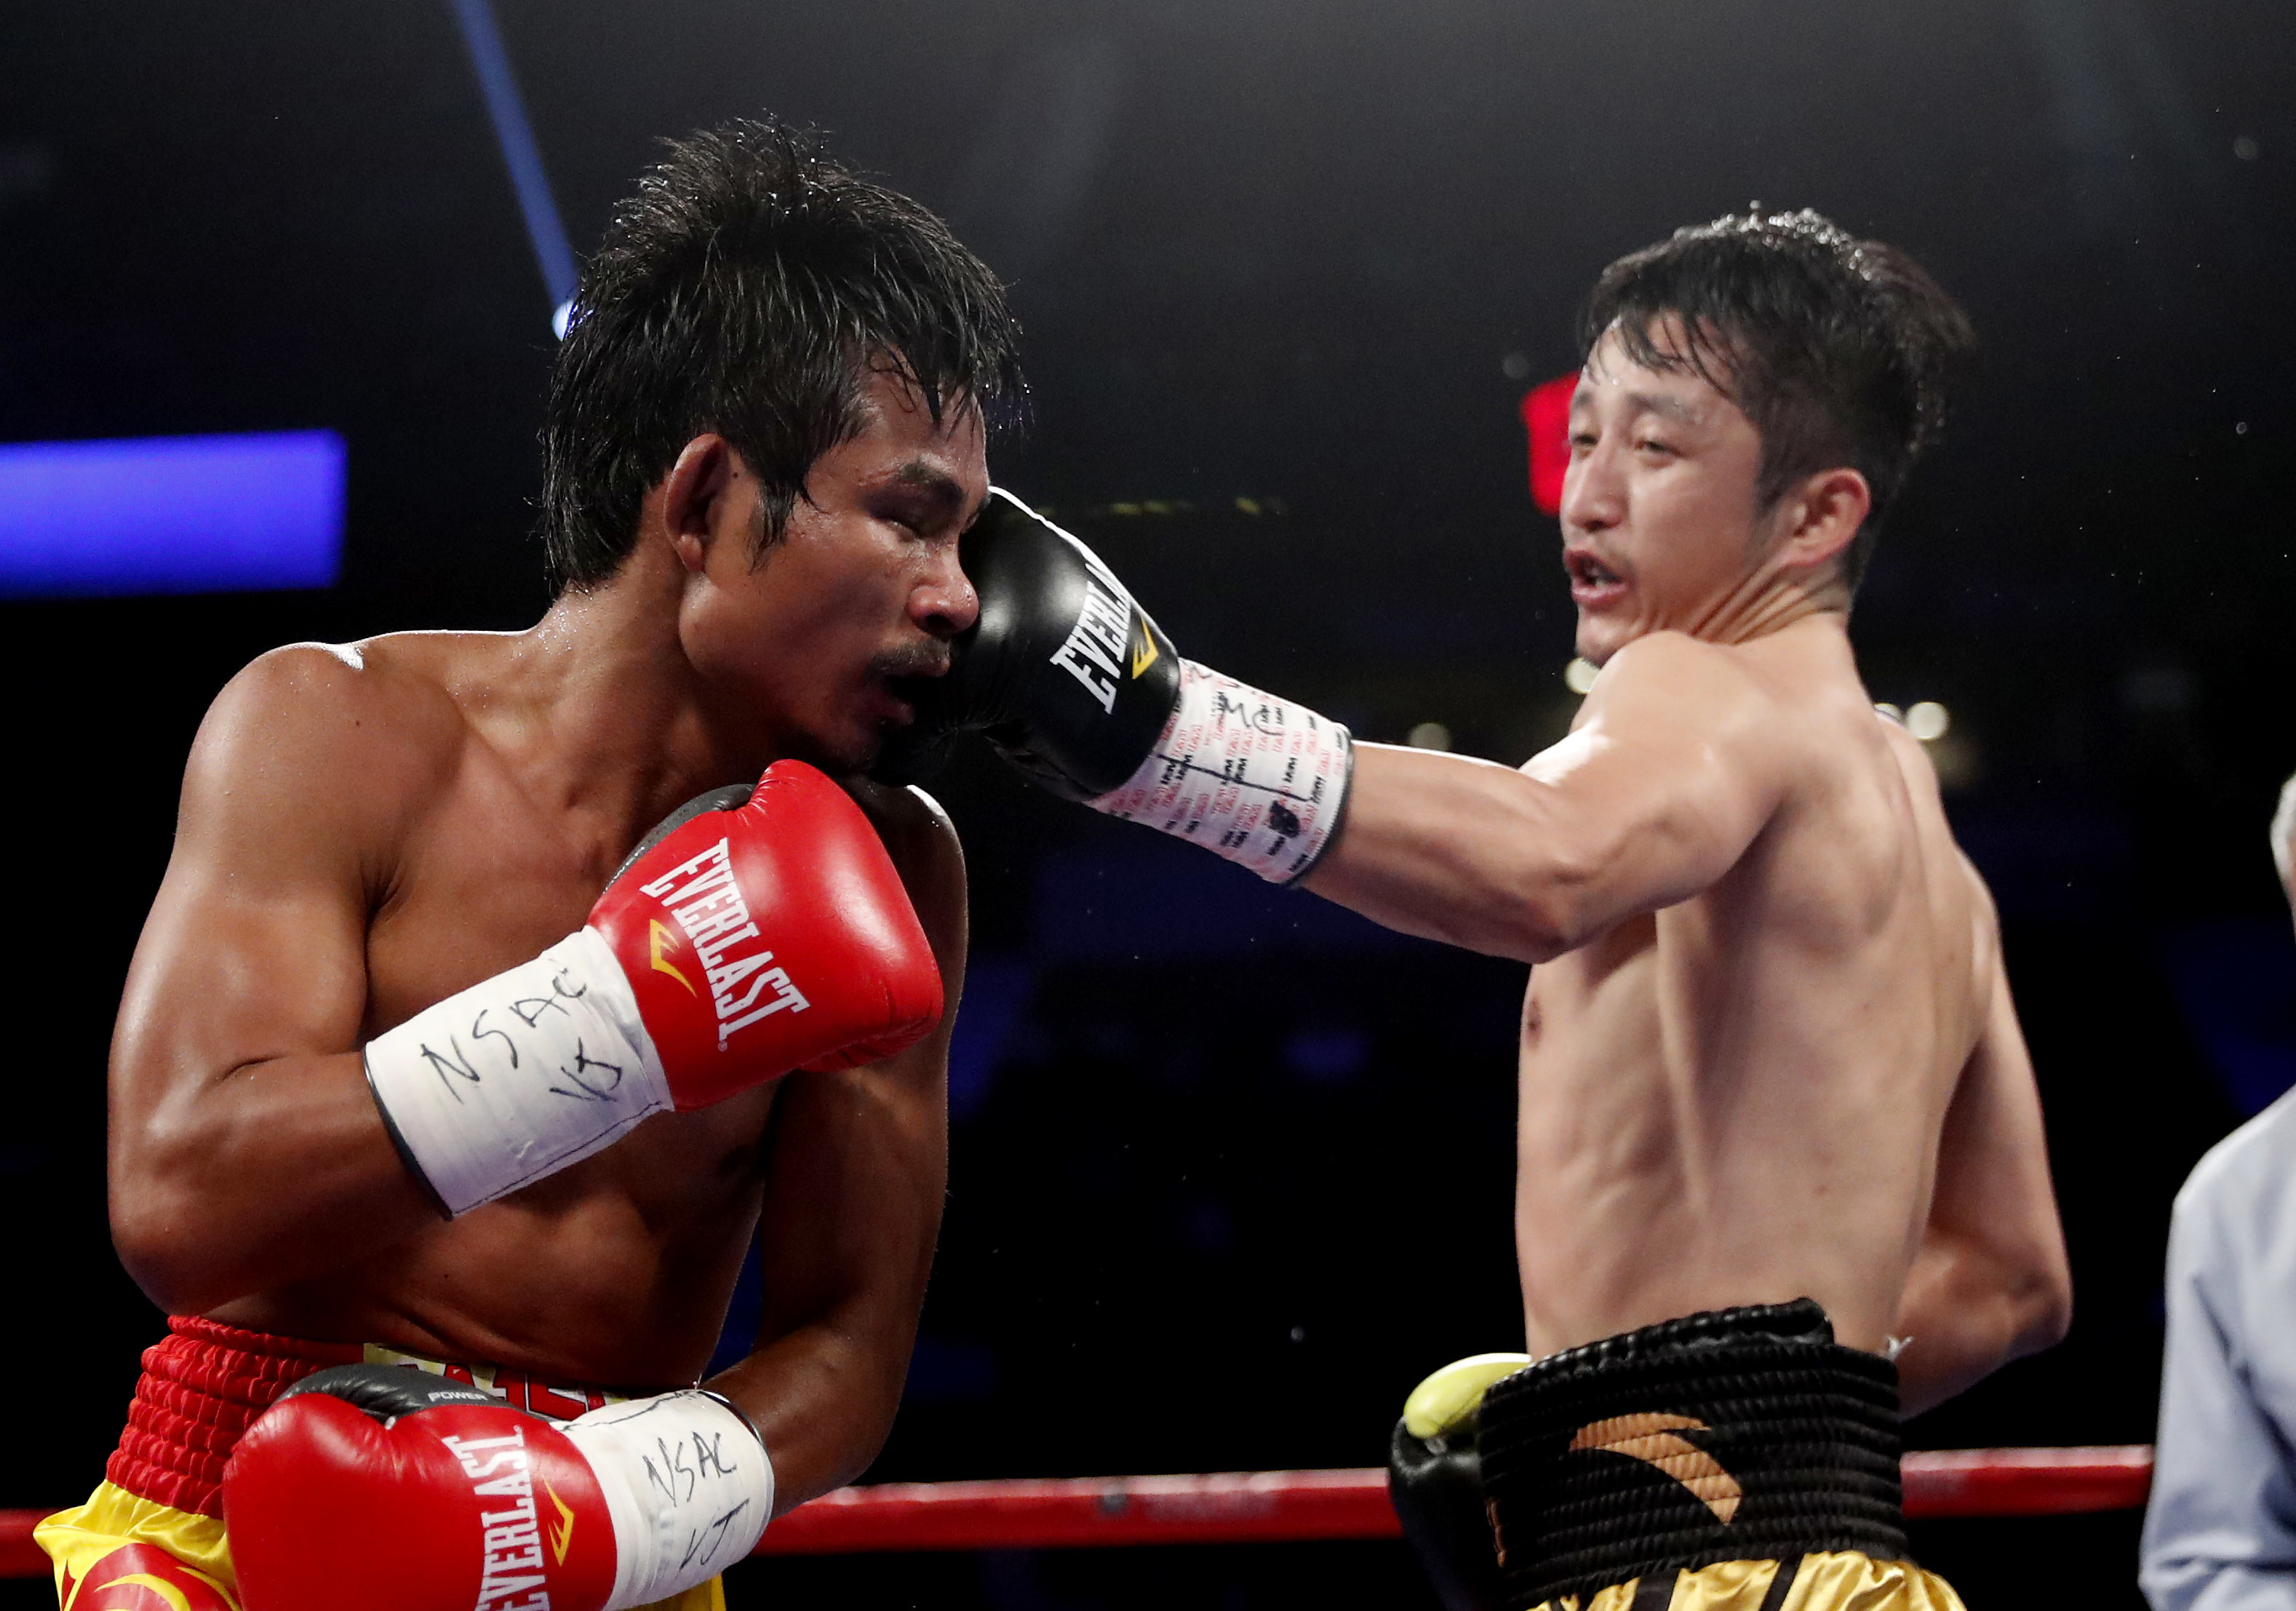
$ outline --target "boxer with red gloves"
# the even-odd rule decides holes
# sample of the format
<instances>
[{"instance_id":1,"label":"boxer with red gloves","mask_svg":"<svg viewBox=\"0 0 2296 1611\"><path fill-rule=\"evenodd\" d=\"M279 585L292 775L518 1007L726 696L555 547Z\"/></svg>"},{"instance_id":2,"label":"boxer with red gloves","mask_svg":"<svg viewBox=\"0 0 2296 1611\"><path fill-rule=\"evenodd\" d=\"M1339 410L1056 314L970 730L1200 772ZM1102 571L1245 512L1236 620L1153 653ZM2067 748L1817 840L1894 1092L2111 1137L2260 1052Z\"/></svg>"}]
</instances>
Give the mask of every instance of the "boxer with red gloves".
<instances>
[{"instance_id":1,"label":"boxer with red gloves","mask_svg":"<svg viewBox=\"0 0 2296 1611\"><path fill-rule=\"evenodd\" d=\"M402 1611L723 1605L715 1574L746 1553L773 1514L854 1478L876 1455L900 1396L946 1190L947 1041L964 961L966 885L955 832L928 796L865 777L885 735L910 718L906 679L939 671L977 612L957 539L987 497L987 423L1020 389L1002 287L935 218L777 127L741 123L677 142L586 267L545 409L543 538L558 594L529 631L406 633L266 653L222 691L192 746L170 860L128 975L111 1063L111 1228L122 1261L169 1319L95 1495L37 1529L67 1601L134 1583L196 1611L288 1611L343 1603ZM764 1311L745 1358L708 1377L736 1280L755 1246Z\"/></svg>"}]
</instances>

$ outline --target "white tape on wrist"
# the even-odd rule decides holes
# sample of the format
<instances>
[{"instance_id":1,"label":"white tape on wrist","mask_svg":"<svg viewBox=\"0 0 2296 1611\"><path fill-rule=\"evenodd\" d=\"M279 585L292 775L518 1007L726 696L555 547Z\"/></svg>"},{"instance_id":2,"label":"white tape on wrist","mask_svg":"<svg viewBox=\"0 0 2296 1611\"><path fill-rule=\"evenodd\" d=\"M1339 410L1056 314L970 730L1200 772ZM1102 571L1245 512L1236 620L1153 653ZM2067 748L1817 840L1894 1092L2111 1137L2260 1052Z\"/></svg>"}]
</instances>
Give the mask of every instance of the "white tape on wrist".
<instances>
[{"instance_id":1,"label":"white tape on wrist","mask_svg":"<svg viewBox=\"0 0 2296 1611\"><path fill-rule=\"evenodd\" d=\"M689 1390L591 1411L563 1428L596 1474L612 1521L617 1549L616 1579L604 1611L649 1605L706 1582L750 1553L772 1516L775 1479L766 1451L746 1418L711 1393Z\"/></svg>"},{"instance_id":2,"label":"white tape on wrist","mask_svg":"<svg viewBox=\"0 0 2296 1611\"><path fill-rule=\"evenodd\" d=\"M1192 662L1184 662L1179 703L1151 755L1125 785L1087 802L1095 810L1201 843L1274 883L1292 883L1312 867L1339 826L1353 768L1349 729L1307 709L1237 682Z\"/></svg>"},{"instance_id":3,"label":"white tape on wrist","mask_svg":"<svg viewBox=\"0 0 2296 1611\"><path fill-rule=\"evenodd\" d=\"M400 1147L452 1215L499 1197L605 1147L644 1118L674 1105L659 1056L638 1014L636 999L606 941L586 927L537 957L435 1005L367 1044L365 1060L370 1087Z\"/></svg>"}]
</instances>

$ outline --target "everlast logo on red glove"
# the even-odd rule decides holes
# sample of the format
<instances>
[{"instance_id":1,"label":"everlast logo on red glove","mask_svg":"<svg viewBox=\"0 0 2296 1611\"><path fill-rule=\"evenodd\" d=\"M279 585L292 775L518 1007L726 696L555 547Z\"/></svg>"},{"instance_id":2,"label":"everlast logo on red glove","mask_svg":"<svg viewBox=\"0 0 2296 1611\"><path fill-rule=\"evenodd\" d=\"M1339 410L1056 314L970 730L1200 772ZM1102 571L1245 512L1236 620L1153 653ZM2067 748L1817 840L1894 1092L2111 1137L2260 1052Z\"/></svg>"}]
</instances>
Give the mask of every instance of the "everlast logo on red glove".
<instances>
[{"instance_id":1,"label":"everlast logo on red glove","mask_svg":"<svg viewBox=\"0 0 2296 1611\"><path fill-rule=\"evenodd\" d=\"M541 1529L524 1435L515 1431L508 1435L474 1438L442 1437L439 1441L456 1456L466 1475L475 1480L472 1491L480 1500L515 1500L506 1508L480 1509L477 1521L482 1529L483 1575L474 1611L551 1611ZM560 1514L549 1541L557 1564L563 1565L576 1521L572 1510L551 1495Z\"/></svg>"},{"instance_id":2,"label":"everlast logo on red glove","mask_svg":"<svg viewBox=\"0 0 2296 1611\"><path fill-rule=\"evenodd\" d=\"M775 953L762 947L743 957L731 954L742 941L758 939L759 932L734 875L728 839L720 838L715 845L641 886L644 894L660 899L704 966L718 1023L718 1042L721 1051L733 1033L784 1009L801 1012L810 1005L783 968L771 966ZM658 935L651 948L652 967L671 976L698 996L691 981L665 956Z\"/></svg>"}]
</instances>

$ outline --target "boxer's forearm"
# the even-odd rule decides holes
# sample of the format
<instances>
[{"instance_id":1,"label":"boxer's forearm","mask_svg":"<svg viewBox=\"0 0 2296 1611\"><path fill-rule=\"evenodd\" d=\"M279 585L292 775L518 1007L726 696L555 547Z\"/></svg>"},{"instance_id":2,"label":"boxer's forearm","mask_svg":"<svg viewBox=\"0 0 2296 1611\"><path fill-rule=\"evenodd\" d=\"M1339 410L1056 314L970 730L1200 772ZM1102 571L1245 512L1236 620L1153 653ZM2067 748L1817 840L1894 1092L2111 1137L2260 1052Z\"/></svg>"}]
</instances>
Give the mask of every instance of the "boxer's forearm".
<instances>
[{"instance_id":1,"label":"boxer's forearm","mask_svg":"<svg viewBox=\"0 0 2296 1611\"><path fill-rule=\"evenodd\" d=\"M2011 1360L2044 1350L2062 1338L2070 1321L2070 1286L2040 1261L2006 1261L1993 1251L1933 1234L1918 1253L1891 1335L1906 1341L1898 1358L1903 1412L1916 1415L1965 1390Z\"/></svg>"},{"instance_id":2,"label":"boxer's forearm","mask_svg":"<svg viewBox=\"0 0 2296 1611\"><path fill-rule=\"evenodd\" d=\"M766 1302L752 1353L709 1385L738 1402L758 1425L778 1473L777 1507L783 1510L857 1478L876 1457L891 1426L914 1350L947 1182L942 1048L921 1048L873 1067L793 1083L782 1096L761 1224L766 1228L761 1273Z\"/></svg>"},{"instance_id":3,"label":"boxer's forearm","mask_svg":"<svg viewBox=\"0 0 2296 1611\"><path fill-rule=\"evenodd\" d=\"M1898 1360L1909 1410L1916 1412L1967 1387L2005 1362L2054 1344L2070 1323L2071 1278L2050 1177L2038 1093L1999 954L1997 933L1993 941L1993 989L1985 1025L1962 1072L1943 1123L1927 1223L1906 1285L1895 1335L1913 1337ZM1969 875L1980 899L1985 893L1972 869Z\"/></svg>"},{"instance_id":4,"label":"boxer's forearm","mask_svg":"<svg viewBox=\"0 0 2296 1611\"><path fill-rule=\"evenodd\" d=\"M359 1053L266 1059L179 1089L147 1108L115 1112L111 1138L110 1200L113 1237L125 1266L153 1302L175 1313L193 1313L357 1261L437 1222L438 1212L395 1150L370 1092Z\"/></svg>"},{"instance_id":5,"label":"boxer's forearm","mask_svg":"<svg viewBox=\"0 0 2296 1611\"><path fill-rule=\"evenodd\" d=\"M898 1347L862 1334L841 1316L808 1325L774 1340L704 1385L738 1404L758 1428L775 1467L776 1515L858 1478L882 1450L897 1410L913 1336L901 1339Z\"/></svg>"}]
</instances>

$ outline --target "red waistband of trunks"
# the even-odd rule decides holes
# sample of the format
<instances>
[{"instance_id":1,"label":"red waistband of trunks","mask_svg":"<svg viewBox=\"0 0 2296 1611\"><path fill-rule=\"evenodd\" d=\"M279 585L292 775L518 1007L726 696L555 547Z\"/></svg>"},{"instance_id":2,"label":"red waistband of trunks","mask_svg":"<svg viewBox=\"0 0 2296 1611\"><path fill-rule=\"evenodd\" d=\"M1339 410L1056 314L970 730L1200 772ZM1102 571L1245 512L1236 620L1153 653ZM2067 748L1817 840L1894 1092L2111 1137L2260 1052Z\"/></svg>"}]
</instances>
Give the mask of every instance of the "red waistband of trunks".
<instances>
[{"instance_id":1,"label":"red waistband of trunks","mask_svg":"<svg viewBox=\"0 0 2296 1611\"><path fill-rule=\"evenodd\" d=\"M496 1393L516 1406L562 1420L628 1395L590 1388L545 1384L519 1372L490 1367L446 1364L360 1344L318 1342L244 1330L195 1318L170 1317L169 1336L144 1352L141 1375L120 1443L107 1463L106 1479L133 1494L184 1511L220 1518L220 1486L225 1464L241 1435L290 1385L322 1369L352 1362L398 1363L427 1369Z\"/></svg>"}]
</instances>

